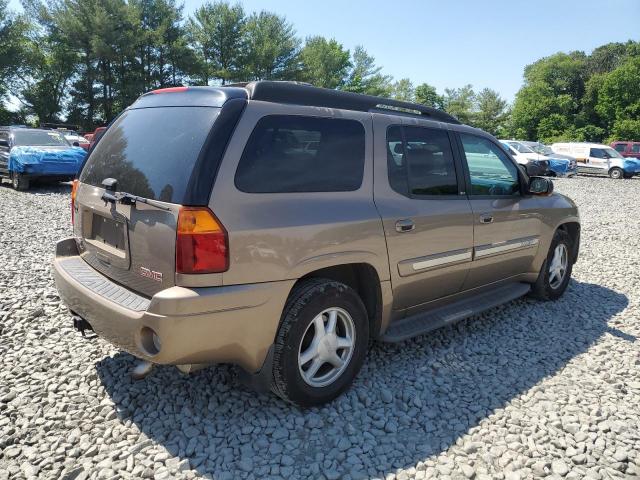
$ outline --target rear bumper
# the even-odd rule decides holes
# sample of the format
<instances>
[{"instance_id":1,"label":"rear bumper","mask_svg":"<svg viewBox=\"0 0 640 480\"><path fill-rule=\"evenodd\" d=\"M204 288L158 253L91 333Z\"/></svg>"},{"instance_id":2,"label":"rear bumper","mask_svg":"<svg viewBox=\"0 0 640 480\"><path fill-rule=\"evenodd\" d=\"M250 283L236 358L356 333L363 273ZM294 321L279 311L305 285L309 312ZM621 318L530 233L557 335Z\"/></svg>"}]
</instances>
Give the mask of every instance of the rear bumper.
<instances>
[{"instance_id":1,"label":"rear bumper","mask_svg":"<svg viewBox=\"0 0 640 480\"><path fill-rule=\"evenodd\" d=\"M175 286L161 291L149 299L121 287L90 267L80 257L73 237L58 242L53 267L56 285L62 300L73 312L87 321L96 333L116 346L142 359L162 364L234 363L251 372L259 371L274 340L284 304L294 281L269 282L256 284L201 288L187 288ZM156 353L149 348L148 329L156 333L160 341L160 350Z\"/></svg>"}]
</instances>

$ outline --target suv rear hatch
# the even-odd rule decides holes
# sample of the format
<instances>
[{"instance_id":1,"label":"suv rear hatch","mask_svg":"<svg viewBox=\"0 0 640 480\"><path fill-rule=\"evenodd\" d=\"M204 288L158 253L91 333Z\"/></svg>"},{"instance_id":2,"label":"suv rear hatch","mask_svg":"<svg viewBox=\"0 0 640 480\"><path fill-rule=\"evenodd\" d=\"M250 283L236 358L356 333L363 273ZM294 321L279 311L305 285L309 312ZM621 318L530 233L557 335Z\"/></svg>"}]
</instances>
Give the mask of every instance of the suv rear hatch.
<instances>
[{"instance_id":1,"label":"suv rear hatch","mask_svg":"<svg viewBox=\"0 0 640 480\"><path fill-rule=\"evenodd\" d=\"M164 94L146 94L117 118L94 148L80 174L74 202L74 234L78 239L82 258L94 268L118 283L147 296L176 284L176 233L181 205L206 206L220 158L233 127L245 103L242 99L228 100L229 94L220 95L220 89L196 89L172 89ZM228 89L240 97L239 89ZM105 188L115 180L115 185ZM131 195L123 199L124 193Z\"/></svg>"}]
</instances>

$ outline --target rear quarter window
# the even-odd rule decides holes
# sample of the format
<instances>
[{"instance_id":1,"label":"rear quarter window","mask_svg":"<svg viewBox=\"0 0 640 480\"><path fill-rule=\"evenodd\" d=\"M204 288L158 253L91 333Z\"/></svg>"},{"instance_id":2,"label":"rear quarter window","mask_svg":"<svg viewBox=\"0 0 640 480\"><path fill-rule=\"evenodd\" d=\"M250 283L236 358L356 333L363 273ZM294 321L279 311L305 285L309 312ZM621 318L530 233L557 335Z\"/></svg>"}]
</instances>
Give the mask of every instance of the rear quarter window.
<instances>
[{"instance_id":1,"label":"rear quarter window","mask_svg":"<svg viewBox=\"0 0 640 480\"><path fill-rule=\"evenodd\" d=\"M256 125L246 145L235 175L235 185L239 190L249 193L335 192L358 190L362 183L365 159L365 131L363 125L356 120L284 115L270 115L262 118Z\"/></svg>"}]
</instances>

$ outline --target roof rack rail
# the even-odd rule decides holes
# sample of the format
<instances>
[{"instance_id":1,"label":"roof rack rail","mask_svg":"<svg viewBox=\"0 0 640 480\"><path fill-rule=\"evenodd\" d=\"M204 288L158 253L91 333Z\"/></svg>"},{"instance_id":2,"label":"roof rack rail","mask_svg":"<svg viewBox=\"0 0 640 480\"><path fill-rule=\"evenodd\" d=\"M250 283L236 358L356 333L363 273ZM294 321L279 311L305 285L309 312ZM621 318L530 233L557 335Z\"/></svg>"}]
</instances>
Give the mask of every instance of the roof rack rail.
<instances>
[{"instance_id":1,"label":"roof rack rail","mask_svg":"<svg viewBox=\"0 0 640 480\"><path fill-rule=\"evenodd\" d=\"M263 101L341 109L368 112L388 113L402 115L420 116L428 119L447 123L460 124L461 122L451 115L440 110L420 104L355 93L315 87L307 83L283 81L256 81L254 82L230 84L225 86L243 87L247 89L250 99Z\"/></svg>"}]
</instances>

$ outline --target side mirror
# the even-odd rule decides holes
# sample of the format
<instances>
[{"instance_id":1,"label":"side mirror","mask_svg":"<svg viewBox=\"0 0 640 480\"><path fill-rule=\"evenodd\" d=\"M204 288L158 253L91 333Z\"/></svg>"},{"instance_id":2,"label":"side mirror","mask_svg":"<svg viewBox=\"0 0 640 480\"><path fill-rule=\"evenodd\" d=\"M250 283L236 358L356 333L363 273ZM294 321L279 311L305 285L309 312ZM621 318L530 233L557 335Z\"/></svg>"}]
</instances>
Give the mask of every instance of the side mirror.
<instances>
[{"instance_id":1,"label":"side mirror","mask_svg":"<svg viewBox=\"0 0 640 480\"><path fill-rule=\"evenodd\" d=\"M73 146L78 147L80 146L80 143L78 141L74 141L72 144Z\"/></svg>"},{"instance_id":2,"label":"side mirror","mask_svg":"<svg viewBox=\"0 0 640 480\"><path fill-rule=\"evenodd\" d=\"M552 181L546 178L533 176L529 178L528 193L534 195L547 196L553 194L554 186Z\"/></svg>"},{"instance_id":3,"label":"side mirror","mask_svg":"<svg viewBox=\"0 0 640 480\"><path fill-rule=\"evenodd\" d=\"M8 140L6 140L2 139L1 141L0 139L0 147L9 147L9 143Z\"/></svg>"}]
</instances>

